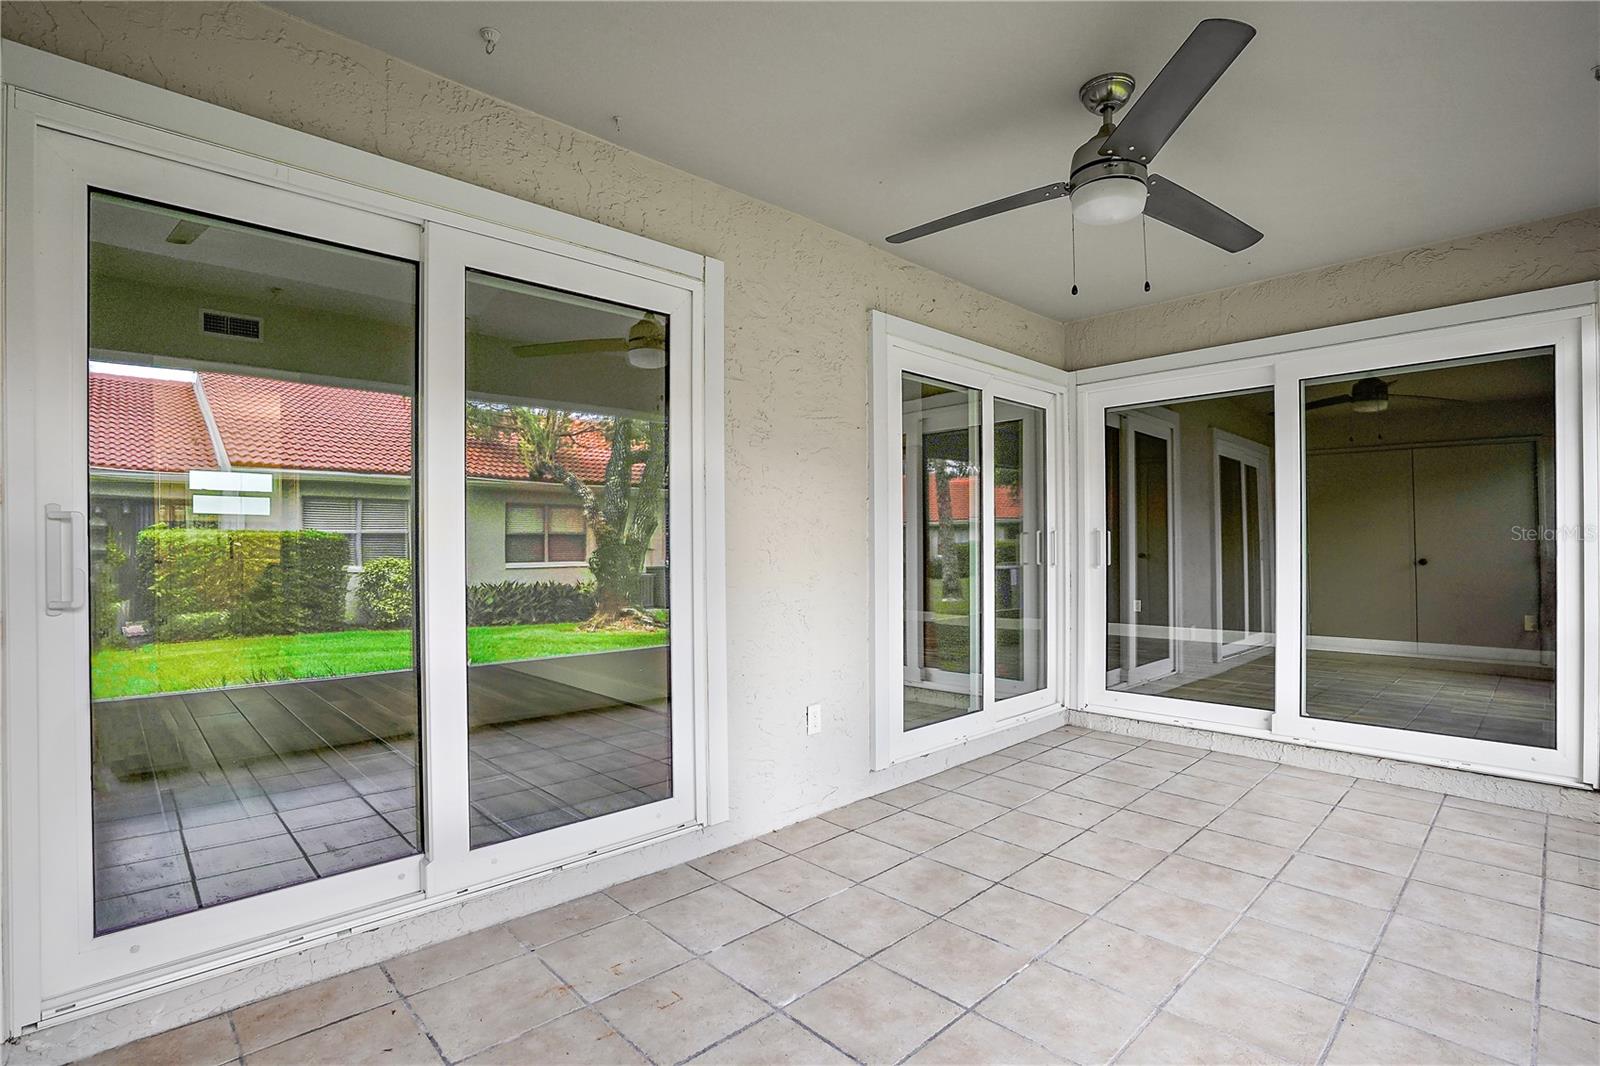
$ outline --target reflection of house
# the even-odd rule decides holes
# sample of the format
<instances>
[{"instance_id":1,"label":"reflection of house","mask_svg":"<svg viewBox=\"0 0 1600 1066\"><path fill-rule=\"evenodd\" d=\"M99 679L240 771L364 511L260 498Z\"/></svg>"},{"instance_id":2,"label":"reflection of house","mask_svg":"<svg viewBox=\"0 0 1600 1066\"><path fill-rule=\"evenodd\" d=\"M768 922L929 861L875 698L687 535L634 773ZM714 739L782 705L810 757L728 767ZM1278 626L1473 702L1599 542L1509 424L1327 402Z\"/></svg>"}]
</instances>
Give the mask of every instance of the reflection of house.
<instances>
[{"instance_id":1,"label":"reflection of house","mask_svg":"<svg viewBox=\"0 0 1600 1066\"><path fill-rule=\"evenodd\" d=\"M91 493L95 517L105 520L129 555L138 531L155 523L266 529L319 529L346 534L353 570L372 558L411 555L412 410L410 398L386 392L215 372L110 372L104 368L89 378ZM578 499L564 486L531 479L513 441L470 441L467 448L468 578L471 583L507 580L582 580L592 543ZM589 484L601 482L609 452L600 427L579 421L556 455L561 464ZM267 475L251 479L193 478L194 471ZM663 537L658 533L646 565L664 564Z\"/></svg>"}]
</instances>

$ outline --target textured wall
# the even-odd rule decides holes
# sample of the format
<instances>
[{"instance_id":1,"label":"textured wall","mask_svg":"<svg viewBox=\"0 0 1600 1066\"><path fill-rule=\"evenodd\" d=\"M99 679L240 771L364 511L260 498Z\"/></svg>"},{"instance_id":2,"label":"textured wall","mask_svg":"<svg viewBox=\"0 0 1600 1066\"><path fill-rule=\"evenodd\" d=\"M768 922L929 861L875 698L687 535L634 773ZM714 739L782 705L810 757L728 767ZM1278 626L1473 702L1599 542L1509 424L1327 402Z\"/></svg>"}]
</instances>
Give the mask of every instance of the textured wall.
<instances>
[{"instance_id":1,"label":"textured wall","mask_svg":"<svg viewBox=\"0 0 1600 1066\"><path fill-rule=\"evenodd\" d=\"M1391 253L1067 323L1067 367L1079 369L1422 310L1600 278L1600 208L1523 224L1438 244Z\"/></svg>"}]
</instances>

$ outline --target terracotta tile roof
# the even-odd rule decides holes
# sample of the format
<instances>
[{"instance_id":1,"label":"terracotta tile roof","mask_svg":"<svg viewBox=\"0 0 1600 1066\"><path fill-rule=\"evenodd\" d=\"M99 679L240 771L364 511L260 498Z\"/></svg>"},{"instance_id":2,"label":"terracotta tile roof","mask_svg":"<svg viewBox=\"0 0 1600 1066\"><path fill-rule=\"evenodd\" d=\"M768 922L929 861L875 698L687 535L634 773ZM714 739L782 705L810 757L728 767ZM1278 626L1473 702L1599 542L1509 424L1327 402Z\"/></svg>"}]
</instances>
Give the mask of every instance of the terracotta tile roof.
<instances>
[{"instance_id":1,"label":"terracotta tile roof","mask_svg":"<svg viewBox=\"0 0 1600 1066\"><path fill-rule=\"evenodd\" d=\"M970 511L969 503L974 499L973 479L969 477L950 478L950 489L952 520L965 522L969 519ZM1016 520L1022 517L1020 494L1015 486L999 486L997 491L996 508L996 518L1002 520ZM938 516L937 485L930 476L927 480L927 514L930 522L936 522Z\"/></svg>"},{"instance_id":2,"label":"terracotta tile roof","mask_svg":"<svg viewBox=\"0 0 1600 1066\"><path fill-rule=\"evenodd\" d=\"M232 466L403 475L412 469L411 399L391 393L246 375L201 372L198 381ZM107 469L173 471L217 468L194 385L190 383L90 373L90 465ZM602 481L610 450L601 426L579 420L557 451L561 463L589 484ZM524 481L530 474L512 437L494 441L469 440L467 464L469 476Z\"/></svg>"},{"instance_id":3,"label":"terracotta tile roof","mask_svg":"<svg viewBox=\"0 0 1600 1066\"><path fill-rule=\"evenodd\" d=\"M197 469L214 469L217 465L207 428L192 386L188 382L93 374L89 376L90 438L90 465L104 469L170 472Z\"/></svg>"}]
</instances>

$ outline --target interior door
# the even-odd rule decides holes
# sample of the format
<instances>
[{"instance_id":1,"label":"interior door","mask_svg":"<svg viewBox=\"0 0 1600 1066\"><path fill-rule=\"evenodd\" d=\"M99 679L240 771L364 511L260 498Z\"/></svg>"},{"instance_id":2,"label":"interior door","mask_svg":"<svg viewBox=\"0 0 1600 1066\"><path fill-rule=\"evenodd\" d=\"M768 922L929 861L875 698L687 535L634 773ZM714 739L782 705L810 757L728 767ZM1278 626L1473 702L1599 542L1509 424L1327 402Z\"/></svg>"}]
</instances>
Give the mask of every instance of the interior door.
<instances>
[{"instance_id":1,"label":"interior door","mask_svg":"<svg viewBox=\"0 0 1600 1066\"><path fill-rule=\"evenodd\" d=\"M989 493L989 520L993 529L993 648L996 704L1003 716L1050 703L1056 679L1055 586L1052 576L1055 563L1054 522L1054 449L1051 442L1053 398L1047 393L997 381L992 390L992 474Z\"/></svg>"},{"instance_id":2,"label":"interior door","mask_svg":"<svg viewBox=\"0 0 1600 1066\"><path fill-rule=\"evenodd\" d=\"M1130 684L1139 684L1172 674L1176 668L1177 648L1175 624L1176 588L1175 531L1176 509L1175 428L1170 422L1140 412L1116 415L1120 422L1119 442L1121 450L1119 498L1119 574L1123 577L1119 615L1123 619L1121 676Z\"/></svg>"},{"instance_id":3,"label":"interior door","mask_svg":"<svg viewBox=\"0 0 1600 1066\"><path fill-rule=\"evenodd\" d=\"M1318 638L1335 638L1320 647L1329 651L1350 640L1412 642L1417 639L1417 587L1411 450L1365 450L1313 453L1306 457L1306 568L1309 596L1309 633L1315 650Z\"/></svg>"}]
</instances>

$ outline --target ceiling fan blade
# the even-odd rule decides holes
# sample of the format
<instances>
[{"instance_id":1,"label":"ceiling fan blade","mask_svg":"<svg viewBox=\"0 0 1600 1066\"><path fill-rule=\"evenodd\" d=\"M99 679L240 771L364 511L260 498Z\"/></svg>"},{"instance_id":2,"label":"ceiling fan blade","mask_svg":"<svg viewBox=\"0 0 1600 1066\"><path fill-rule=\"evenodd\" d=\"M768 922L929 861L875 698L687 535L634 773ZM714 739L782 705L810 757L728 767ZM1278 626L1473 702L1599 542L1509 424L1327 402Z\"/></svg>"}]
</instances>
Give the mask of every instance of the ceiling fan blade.
<instances>
[{"instance_id":1,"label":"ceiling fan blade","mask_svg":"<svg viewBox=\"0 0 1600 1066\"><path fill-rule=\"evenodd\" d=\"M1255 35L1254 27L1228 18L1202 20L1169 61L1133 103L1100 150L1100 155L1114 155L1148 164Z\"/></svg>"},{"instance_id":2,"label":"ceiling fan blade","mask_svg":"<svg viewBox=\"0 0 1600 1066\"><path fill-rule=\"evenodd\" d=\"M1236 253L1252 246L1262 238L1262 233L1201 197L1163 177L1151 176L1148 180L1148 195L1144 213L1149 217L1197 237L1231 253Z\"/></svg>"},{"instance_id":3,"label":"ceiling fan blade","mask_svg":"<svg viewBox=\"0 0 1600 1066\"><path fill-rule=\"evenodd\" d=\"M627 350L628 342L626 338L595 338L587 339L528 344L513 346L512 353L520 357L538 357L562 355L614 352L623 352Z\"/></svg>"},{"instance_id":4,"label":"ceiling fan blade","mask_svg":"<svg viewBox=\"0 0 1600 1066\"><path fill-rule=\"evenodd\" d=\"M991 216L1052 199L1065 197L1069 191L1066 182L1057 182L1048 185L976 206L894 234L886 238L888 243L898 244Z\"/></svg>"},{"instance_id":5,"label":"ceiling fan blade","mask_svg":"<svg viewBox=\"0 0 1600 1066\"><path fill-rule=\"evenodd\" d=\"M1390 393L1390 399L1412 399L1445 403L1467 403L1471 401L1459 398L1446 397L1422 394Z\"/></svg>"},{"instance_id":6,"label":"ceiling fan blade","mask_svg":"<svg viewBox=\"0 0 1600 1066\"><path fill-rule=\"evenodd\" d=\"M1308 411L1323 408L1345 404L1353 401L1353 397L1348 394L1345 394L1306 402L1303 408Z\"/></svg>"}]
</instances>

